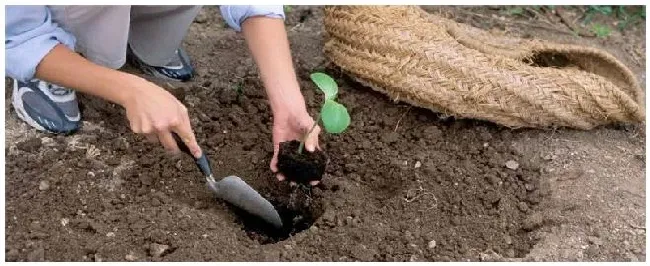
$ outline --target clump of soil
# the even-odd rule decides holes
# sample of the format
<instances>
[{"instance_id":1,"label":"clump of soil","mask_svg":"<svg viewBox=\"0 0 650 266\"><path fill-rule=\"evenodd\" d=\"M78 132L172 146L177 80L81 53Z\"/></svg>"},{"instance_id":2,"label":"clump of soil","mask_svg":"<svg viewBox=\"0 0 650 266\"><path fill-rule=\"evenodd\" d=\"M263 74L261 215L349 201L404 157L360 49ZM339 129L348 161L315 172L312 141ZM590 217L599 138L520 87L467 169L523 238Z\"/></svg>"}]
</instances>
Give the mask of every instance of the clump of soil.
<instances>
[{"instance_id":1,"label":"clump of soil","mask_svg":"<svg viewBox=\"0 0 650 266\"><path fill-rule=\"evenodd\" d=\"M278 156L278 169L289 181L293 181L300 184L306 184L312 181L320 181L325 171L327 162L327 158L324 152L317 150L313 152L310 152L305 149L300 154L298 151L300 145L300 141L293 141L280 143L280 148Z\"/></svg>"}]
</instances>

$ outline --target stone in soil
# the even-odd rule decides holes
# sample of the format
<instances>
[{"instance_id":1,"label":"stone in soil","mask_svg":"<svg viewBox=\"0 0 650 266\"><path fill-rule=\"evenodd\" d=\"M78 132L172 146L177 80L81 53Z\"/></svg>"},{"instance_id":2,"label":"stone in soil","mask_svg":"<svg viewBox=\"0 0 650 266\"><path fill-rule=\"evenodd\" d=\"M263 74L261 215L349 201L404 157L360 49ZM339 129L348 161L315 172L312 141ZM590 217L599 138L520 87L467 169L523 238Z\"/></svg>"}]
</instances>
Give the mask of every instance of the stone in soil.
<instances>
[{"instance_id":1,"label":"stone in soil","mask_svg":"<svg viewBox=\"0 0 650 266\"><path fill-rule=\"evenodd\" d=\"M149 249L149 254L154 257L159 257L163 256L166 251L169 250L170 247L167 245L155 243L151 243Z\"/></svg>"},{"instance_id":2,"label":"stone in soil","mask_svg":"<svg viewBox=\"0 0 650 266\"><path fill-rule=\"evenodd\" d=\"M505 165L508 169L515 170L519 168L519 163L513 160L510 160L506 162Z\"/></svg>"},{"instance_id":3,"label":"stone in soil","mask_svg":"<svg viewBox=\"0 0 650 266\"><path fill-rule=\"evenodd\" d=\"M44 191L48 190L50 187L50 185L48 181L46 180L42 180L39 185L39 190Z\"/></svg>"},{"instance_id":4,"label":"stone in soil","mask_svg":"<svg viewBox=\"0 0 650 266\"><path fill-rule=\"evenodd\" d=\"M130 261L136 261L138 258L132 253L130 253L125 256L125 260Z\"/></svg>"},{"instance_id":5,"label":"stone in soil","mask_svg":"<svg viewBox=\"0 0 650 266\"><path fill-rule=\"evenodd\" d=\"M324 173L327 162L327 158L324 152L317 150L313 152L309 152L304 147L302 153L298 153L298 149L300 145L300 141L293 141L280 143L280 148L278 158L278 170L286 177L288 181L293 181L300 184L307 184L311 181L315 180L320 181Z\"/></svg>"}]
</instances>

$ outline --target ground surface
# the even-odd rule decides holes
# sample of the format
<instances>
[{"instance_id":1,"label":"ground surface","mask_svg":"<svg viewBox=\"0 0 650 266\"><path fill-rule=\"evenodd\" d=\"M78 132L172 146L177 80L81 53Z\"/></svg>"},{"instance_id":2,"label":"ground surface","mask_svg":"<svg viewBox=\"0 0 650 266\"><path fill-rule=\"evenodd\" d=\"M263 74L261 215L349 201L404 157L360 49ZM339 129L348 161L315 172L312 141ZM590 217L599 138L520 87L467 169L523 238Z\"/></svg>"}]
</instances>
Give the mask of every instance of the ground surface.
<instances>
[{"instance_id":1,"label":"ground surface","mask_svg":"<svg viewBox=\"0 0 650 266\"><path fill-rule=\"evenodd\" d=\"M6 259L12 261L142 261L260 261L477 261L481 260L604 261L645 261L645 131L637 127L603 127L589 132L569 130L509 130L489 123L443 119L431 112L397 103L328 69L341 83L340 101L348 107L353 122L348 132L340 136L322 136L321 141L331 160L322 185L310 191L296 190L275 181L267 167L272 152L269 109L242 37L225 27L215 8L208 8L196 19L185 44L197 67L198 75L193 82L170 89L189 107L198 140L207 152L218 177L236 173L282 208L292 208L302 231L287 239L274 239L255 230L227 205L213 199L191 161L184 157L170 158L161 148L147 145L129 131L122 109L89 97L82 97L84 129L70 137L40 134L18 121L10 108L6 108ZM503 9L434 7L428 10L480 27L518 35L593 45L613 53L631 67L645 86L645 25L635 25L604 40L565 35L566 26L549 18L502 15ZM301 85L313 114L320 98L307 76L311 71L324 69L322 13L318 7L293 7L287 23ZM4 101L9 107L10 87L8 83ZM541 20L550 21L548 28L540 28ZM235 88L239 83L243 93L238 97Z\"/></svg>"}]
</instances>

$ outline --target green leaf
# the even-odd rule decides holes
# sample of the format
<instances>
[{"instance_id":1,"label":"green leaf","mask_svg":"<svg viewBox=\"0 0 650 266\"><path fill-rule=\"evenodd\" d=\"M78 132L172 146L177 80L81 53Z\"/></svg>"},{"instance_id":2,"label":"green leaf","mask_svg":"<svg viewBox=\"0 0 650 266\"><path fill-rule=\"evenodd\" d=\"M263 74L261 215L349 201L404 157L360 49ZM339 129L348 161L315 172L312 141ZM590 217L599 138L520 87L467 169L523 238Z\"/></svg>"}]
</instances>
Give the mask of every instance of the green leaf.
<instances>
[{"instance_id":1,"label":"green leaf","mask_svg":"<svg viewBox=\"0 0 650 266\"><path fill-rule=\"evenodd\" d=\"M349 125L351 120L346 108L342 105L332 100L326 100L321 110L321 119L323 123L325 130L329 133L337 134L343 132Z\"/></svg>"},{"instance_id":2,"label":"green leaf","mask_svg":"<svg viewBox=\"0 0 650 266\"><path fill-rule=\"evenodd\" d=\"M291 7L293 6L287 5L284 6L284 11L285 13L289 13L292 12L293 8Z\"/></svg>"},{"instance_id":3,"label":"green leaf","mask_svg":"<svg viewBox=\"0 0 650 266\"><path fill-rule=\"evenodd\" d=\"M335 81L331 77L326 74L317 72L310 75L311 79L325 95L325 100L334 100L338 92L338 87Z\"/></svg>"}]
</instances>

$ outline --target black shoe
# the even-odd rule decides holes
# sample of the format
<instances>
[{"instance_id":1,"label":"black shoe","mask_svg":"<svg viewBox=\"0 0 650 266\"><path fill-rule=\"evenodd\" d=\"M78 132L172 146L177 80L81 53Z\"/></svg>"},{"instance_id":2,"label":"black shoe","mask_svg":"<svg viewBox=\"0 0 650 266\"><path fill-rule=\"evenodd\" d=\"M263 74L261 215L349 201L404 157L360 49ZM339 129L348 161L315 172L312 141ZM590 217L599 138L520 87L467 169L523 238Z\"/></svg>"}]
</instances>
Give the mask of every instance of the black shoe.
<instances>
[{"instance_id":1,"label":"black shoe","mask_svg":"<svg viewBox=\"0 0 650 266\"><path fill-rule=\"evenodd\" d=\"M193 77L194 71L189 58L187 54L180 48L176 50L176 56L173 61L162 67L148 65L139 59L133 52L128 45L127 52L127 57L130 64L147 74L161 78L184 82L189 80Z\"/></svg>"},{"instance_id":2,"label":"black shoe","mask_svg":"<svg viewBox=\"0 0 650 266\"><path fill-rule=\"evenodd\" d=\"M58 134L70 134L75 132L81 127L81 116L78 106L78 102L75 91L36 79L26 82L21 82L15 79L12 97L12 104L18 117L34 128L46 132Z\"/></svg>"}]
</instances>

